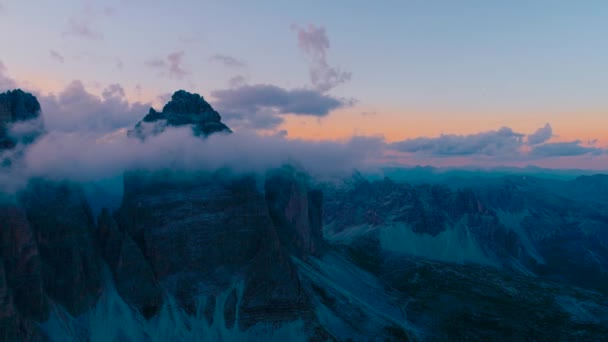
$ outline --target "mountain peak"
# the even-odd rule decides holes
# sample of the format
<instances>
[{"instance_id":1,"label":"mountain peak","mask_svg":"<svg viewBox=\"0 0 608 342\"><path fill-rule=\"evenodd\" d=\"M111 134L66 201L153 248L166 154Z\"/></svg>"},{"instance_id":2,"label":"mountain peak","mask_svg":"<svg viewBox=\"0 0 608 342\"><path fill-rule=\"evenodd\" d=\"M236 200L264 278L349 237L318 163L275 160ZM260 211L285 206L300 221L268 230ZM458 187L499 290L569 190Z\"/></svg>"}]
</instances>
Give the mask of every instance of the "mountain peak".
<instances>
[{"instance_id":1,"label":"mountain peak","mask_svg":"<svg viewBox=\"0 0 608 342\"><path fill-rule=\"evenodd\" d=\"M213 133L220 132L231 132L230 128L221 122L221 117L202 96L196 93L190 93L184 90L178 90L172 96L170 101L164 105L163 110L159 112L151 108L148 114L136 125L135 130L128 132L144 139L146 135L143 123L155 123L161 121L166 121L166 125L171 126L175 126L192 125L194 134L198 136L207 136ZM152 133L156 134L164 131L164 126L154 126Z\"/></svg>"},{"instance_id":2,"label":"mountain peak","mask_svg":"<svg viewBox=\"0 0 608 342\"><path fill-rule=\"evenodd\" d=\"M0 93L0 149L9 148L13 147L15 143L12 138L8 136L8 131L9 125L17 122L21 122L38 118L41 110L41 106L35 96L20 89L10 90L4 93Z\"/></svg>"}]
</instances>

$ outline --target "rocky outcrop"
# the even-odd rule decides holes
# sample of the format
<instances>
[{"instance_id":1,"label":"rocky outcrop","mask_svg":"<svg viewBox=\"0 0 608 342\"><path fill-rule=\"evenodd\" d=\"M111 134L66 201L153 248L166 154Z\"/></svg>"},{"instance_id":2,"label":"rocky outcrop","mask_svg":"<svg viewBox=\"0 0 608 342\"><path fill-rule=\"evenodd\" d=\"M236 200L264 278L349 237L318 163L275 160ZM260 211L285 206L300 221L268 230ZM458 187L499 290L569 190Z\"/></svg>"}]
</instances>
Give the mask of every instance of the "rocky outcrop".
<instances>
[{"instance_id":1,"label":"rocky outcrop","mask_svg":"<svg viewBox=\"0 0 608 342\"><path fill-rule=\"evenodd\" d=\"M323 196L321 191L312 189L305 184L306 175L299 173L292 167L284 167L269 172L265 185L265 198L269 207L269 213L277 229L281 243L293 253L301 257L308 255L318 255L323 248L322 227L322 204Z\"/></svg>"},{"instance_id":2,"label":"rocky outcrop","mask_svg":"<svg viewBox=\"0 0 608 342\"><path fill-rule=\"evenodd\" d=\"M9 136L8 128L10 124L37 119L41 110L40 105L36 97L19 89L0 94L0 150L14 147L16 143L15 139ZM25 138L26 142L34 140L40 132L32 132Z\"/></svg>"},{"instance_id":3,"label":"rocky outcrop","mask_svg":"<svg viewBox=\"0 0 608 342\"><path fill-rule=\"evenodd\" d=\"M164 131L166 126L179 126L192 125L193 133L197 136L207 136L213 133L223 132L230 133L231 131L225 124L221 122L221 117L219 113L213 109L209 103L205 101L203 97L195 93L190 93L183 90L179 90L173 94L171 100L164 106L162 111L158 112L152 108L142 121L137 124L133 130L129 131L129 135L143 139L149 135L154 135Z\"/></svg>"}]
</instances>

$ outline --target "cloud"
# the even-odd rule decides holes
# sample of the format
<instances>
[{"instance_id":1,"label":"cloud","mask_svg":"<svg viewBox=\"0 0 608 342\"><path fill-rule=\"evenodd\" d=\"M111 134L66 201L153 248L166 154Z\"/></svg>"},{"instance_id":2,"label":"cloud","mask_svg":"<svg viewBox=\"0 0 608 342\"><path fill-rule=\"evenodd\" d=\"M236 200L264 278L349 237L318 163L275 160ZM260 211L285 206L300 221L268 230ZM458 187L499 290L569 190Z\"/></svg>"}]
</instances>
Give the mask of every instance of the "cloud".
<instances>
[{"instance_id":1,"label":"cloud","mask_svg":"<svg viewBox=\"0 0 608 342\"><path fill-rule=\"evenodd\" d=\"M280 135L262 136L249 131L236 132L232 134L216 134L204 139L193 137L191 127L169 127L161 134L149 137L145 142L127 137L125 129L104 133L82 131L70 132L51 131L37 140L24 151L22 158L15 162L11 168L0 173L0 191L11 192L26 184L28 178L43 177L55 180L70 180L84 183L120 177L127 170L172 170L188 172L213 171L222 168L228 168L236 173L256 173L262 175L269 169L279 167L287 163L301 167L315 176L326 177L338 177L348 175L355 169L373 168L373 159L384 144L381 138L355 137L347 141L319 141L289 140Z\"/></svg>"},{"instance_id":2,"label":"cloud","mask_svg":"<svg viewBox=\"0 0 608 342\"><path fill-rule=\"evenodd\" d=\"M210 60L213 62L218 62L228 67L232 67L236 68L245 66L244 62L231 56L220 54L216 54L212 56L211 55Z\"/></svg>"},{"instance_id":3,"label":"cloud","mask_svg":"<svg viewBox=\"0 0 608 342\"><path fill-rule=\"evenodd\" d=\"M302 51L311 58L309 73L312 84L321 92L326 92L340 84L345 83L351 80L352 73L344 71L337 67L330 66L327 61L327 54L330 47L330 42L324 27L317 27L310 25L304 28L296 26L292 27L297 31L298 45Z\"/></svg>"},{"instance_id":4,"label":"cloud","mask_svg":"<svg viewBox=\"0 0 608 342\"><path fill-rule=\"evenodd\" d=\"M93 29L90 25L89 21L85 18L71 18L68 23L68 26L66 30L63 34L65 36L73 36L87 39L92 40L101 40L104 38L102 33Z\"/></svg>"},{"instance_id":5,"label":"cloud","mask_svg":"<svg viewBox=\"0 0 608 342\"><path fill-rule=\"evenodd\" d=\"M116 68L121 69L123 69L124 65L123 61L119 58L116 58L115 60L115 64Z\"/></svg>"},{"instance_id":6,"label":"cloud","mask_svg":"<svg viewBox=\"0 0 608 342\"><path fill-rule=\"evenodd\" d=\"M54 50L49 50L49 53L51 57L52 58L58 62L63 64L65 61L64 57L61 54Z\"/></svg>"},{"instance_id":7,"label":"cloud","mask_svg":"<svg viewBox=\"0 0 608 342\"><path fill-rule=\"evenodd\" d=\"M5 6L1 3L0 4L0 13L3 13L5 10L6 12L6 10Z\"/></svg>"},{"instance_id":8,"label":"cloud","mask_svg":"<svg viewBox=\"0 0 608 342\"><path fill-rule=\"evenodd\" d=\"M504 127L498 130L489 131L466 135L457 135L449 134L436 137L420 137L397 142L387 145L392 159L407 159L408 164L424 162L431 165L446 166L448 161L456 165L477 165L481 163L486 165L522 165L531 164L538 165L565 157L598 156L608 154L608 149L593 146L598 140L589 141L585 146L580 140L565 142L546 143L553 135L551 124L547 124L528 135L514 131L510 128ZM573 159L569 162L576 163L577 161ZM591 165L587 159L587 165Z\"/></svg>"},{"instance_id":9,"label":"cloud","mask_svg":"<svg viewBox=\"0 0 608 342\"><path fill-rule=\"evenodd\" d=\"M272 129L283 122L281 115L287 114L304 115L322 117L327 115L334 110L349 105L348 101L325 95L316 90L304 89L285 89L274 85L262 84L244 85L233 88L213 91L211 95L215 98L214 105L227 121L238 121L248 127Z\"/></svg>"},{"instance_id":10,"label":"cloud","mask_svg":"<svg viewBox=\"0 0 608 342\"><path fill-rule=\"evenodd\" d=\"M550 139L553 135L552 127L548 122L545 126L538 129L533 133L527 136L527 140L528 144L533 145L535 145L543 143Z\"/></svg>"},{"instance_id":11,"label":"cloud","mask_svg":"<svg viewBox=\"0 0 608 342\"><path fill-rule=\"evenodd\" d=\"M523 140L524 134L518 133L507 127L503 127L498 130L490 131L467 135L457 135L449 134L436 137L422 137L395 142L390 146L395 150L402 152L423 154L433 156L445 157L450 156L469 156L473 155L494 156L516 154L523 144Z\"/></svg>"},{"instance_id":12,"label":"cloud","mask_svg":"<svg viewBox=\"0 0 608 342\"><path fill-rule=\"evenodd\" d=\"M170 78L180 80L189 75L190 73L189 71L185 70L182 64L185 53L184 51L178 51L169 54L165 59L157 59L151 60L145 63L150 67L155 68L159 70L161 76L166 76Z\"/></svg>"},{"instance_id":13,"label":"cloud","mask_svg":"<svg viewBox=\"0 0 608 342\"><path fill-rule=\"evenodd\" d=\"M37 95L41 105L44 123L47 130L59 132L75 132L82 131L104 133L125 127L135 125L148 111L150 104L130 103L126 99L124 90L119 84L113 84L104 89L101 98L86 91L82 81L74 81L58 94L42 95Z\"/></svg>"},{"instance_id":14,"label":"cloud","mask_svg":"<svg viewBox=\"0 0 608 342\"><path fill-rule=\"evenodd\" d=\"M17 87L16 83L13 79L8 76L6 67L2 61L0 61L0 92L5 92L3 91L13 89Z\"/></svg>"},{"instance_id":15,"label":"cloud","mask_svg":"<svg viewBox=\"0 0 608 342\"><path fill-rule=\"evenodd\" d=\"M555 157L578 156L589 154L594 155L599 155L605 153L605 150L597 147L589 146L582 146L580 140L574 140L576 141L548 143L542 145L536 146L530 151L530 155L538 158Z\"/></svg>"}]
</instances>

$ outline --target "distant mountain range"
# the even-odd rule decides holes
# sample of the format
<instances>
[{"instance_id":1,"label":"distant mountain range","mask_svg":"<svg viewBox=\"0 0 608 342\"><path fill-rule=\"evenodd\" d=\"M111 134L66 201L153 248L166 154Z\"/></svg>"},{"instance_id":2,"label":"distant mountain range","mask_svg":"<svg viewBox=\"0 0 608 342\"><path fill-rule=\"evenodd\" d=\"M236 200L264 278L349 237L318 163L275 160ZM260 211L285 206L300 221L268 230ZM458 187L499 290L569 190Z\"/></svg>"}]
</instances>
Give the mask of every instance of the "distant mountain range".
<instances>
[{"instance_id":1,"label":"distant mountain range","mask_svg":"<svg viewBox=\"0 0 608 342\"><path fill-rule=\"evenodd\" d=\"M112 207L95 212L80 183L34 178L16 194L5 194L0 205L0 341L83 340L118 341L271 340L343 341L466 340L601 340L608 336L608 176L565 172L550 176L546 170L476 172L458 171L441 172L431 168L385 169L386 178L366 177L357 173L338 184L319 182L292 165L257 174L233 175L224 170L201 172L186 177L172 170L128 171L123 176L124 194ZM178 90L160 113L152 109L128 134L133 139L142 140L176 126L190 125L203 144L207 135L231 133L216 112L201 96ZM7 133L9 125L39 118L41 108L34 97L19 90L0 95L0 138L5 151L32 142L45 132L43 128L26 141L16 140Z\"/></svg>"}]
</instances>

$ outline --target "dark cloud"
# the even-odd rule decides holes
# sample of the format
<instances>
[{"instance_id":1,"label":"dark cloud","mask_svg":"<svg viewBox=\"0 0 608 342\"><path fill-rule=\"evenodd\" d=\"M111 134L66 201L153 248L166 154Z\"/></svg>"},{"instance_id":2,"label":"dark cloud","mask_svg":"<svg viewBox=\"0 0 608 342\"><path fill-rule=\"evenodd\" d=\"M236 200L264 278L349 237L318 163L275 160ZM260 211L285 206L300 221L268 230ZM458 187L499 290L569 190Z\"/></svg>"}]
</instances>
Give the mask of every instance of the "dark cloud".
<instances>
[{"instance_id":1,"label":"dark cloud","mask_svg":"<svg viewBox=\"0 0 608 342\"><path fill-rule=\"evenodd\" d=\"M550 139L553 135L552 127L548 122L545 126L538 129L533 133L527 136L527 142L531 145L535 145L543 143Z\"/></svg>"},{"instance_id":2,"label":"dark cloud","mask_svg":"<svg viewBox=\"0 0 608 342\"><path fill-rule=\"evenodd\" d=\"M236 68L245 66L244 62L234 57L222 54L216 54L210 57L211 61L220 63L228 67L236 67Z\"/></svg>"},{"instance_id":3,"label":"dark cloud","mask_svg":"<svg viewBox=\"0 0 608 342\"><path fill-rule=\"evenodd\" d=\"M52 58L58 62L63 64L65 61L64 57L61 54L54 50L49 50L49 53L51 57Z\"/></svg>"},{"instance_id":4,"label":"dark cloud","mask_svg":"<svg viewBox=\"0 0 608 342\"><path fill-rule=\"evenodd\" d=\"M246 126L258 128L274 128L283 121L282 115L287 114L304 115L322 117L328 115L331 111L350 104L349 102L325 95L316 90L304 89L295 89L289 90L273 85L257 84L255 85L244 85L233 88L213 91L211 95L215 98L214 105L227 120L237 120Z\"/></svg>"},{"instance_id":5,"label":"dark cloud","mask_svg":"<svg viewBox=\"0 0 608 342\"><path fill-rule=\"evenodd\" d=\"M65 36L73 36L87 39L92 40L102 40L104 35L100 32L95 30L90 26L90 22L85 18L71 18L68 23L68 26L66 30L63 34Z\"/></svg>"},{"instance_id":6,"label":"dark cloud","mask_svg":"<svg viewBox=\"0 0 608 342\"><path fill-rule=\"evenodd\" d=\"M400 141L392 144L391 147L397 151L443 157L480 155L487 156L500 156L518 153L519 149L522 147L524 134L518 133L507 127L504 127L498 130L484 132L468 135L453 135L449 134L431 138L427 137L422 137Z\"/></svg>"},{"instance_id":7,"label":"dark cloud","mask_svg":"<svg viewBox=\"0 0 608 342\"><path fill-rule=\"evenodd\" d=\"M298 44L301 50L310 57L311 63L309 72L311 81L318 91L324 92L328 91L338 85L350 81L352 73L344 71L337 67L330 66L327 61L327 54L330 47L330 42L324 27L317 27L310 25L305 28L294 26L293 28L297 30Z\"/></svg>"},{"instance_id":8,"label":"dark cloud","mask_svg":"<svg viewBox=\"0 0 608 342\"><path fill-rule=\"evenodd\" d=\"M8 76L7 68L6 67L3 63L4 62L0 61L0 92L7 90L13 89L17 87L16 83L13 79Z\"/></svg>"},{"instance_id":9,"label":"dark cloud","mask_svg":"<svg viewBox=\"0 0 608 342\"><path fill-rule=\"evenodd\" d=\"M536 146L531 150L530 155L537 158L552 157L580 156L588 154L595 155L599 155L605 153L605 150L597 147L589 146L583 146L581 140L574 140L576 141L548 143L542 145Z\"/></svg>"},{"instance_id":10,"label":"dark cloud","mask_svg":"<svg viewBox=\"0 0 608 342\"><path fill-rule=\"evenodd\" d=\"M180 80L190 74L183 66L183 60L185 53L184 51L179 51L168 54L165 59L156 59L146 62L146 65L155 68L159 70L161 76L165 76L171 78Z\"/></svg>"},{"instance_id":11,"label":"dark cloud","mask_svg":"<svg viewBox=\"0 0 608 342\"><path fill-rule=\"evenodd\" d=\"M42 95L38 94L37 96L41 104L45 126L49 131L64 132L76 132L80 131L95 132L109 132L118 129L135 125L148 111L150 104L130 103L126 100L124 89L118 84L111 85L104 89L101 97L92 94L87 91L81 81L74 81L58 94Z\"/></svg>"}]
</instances>

